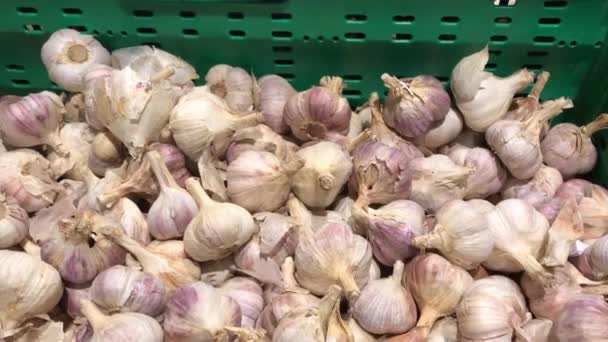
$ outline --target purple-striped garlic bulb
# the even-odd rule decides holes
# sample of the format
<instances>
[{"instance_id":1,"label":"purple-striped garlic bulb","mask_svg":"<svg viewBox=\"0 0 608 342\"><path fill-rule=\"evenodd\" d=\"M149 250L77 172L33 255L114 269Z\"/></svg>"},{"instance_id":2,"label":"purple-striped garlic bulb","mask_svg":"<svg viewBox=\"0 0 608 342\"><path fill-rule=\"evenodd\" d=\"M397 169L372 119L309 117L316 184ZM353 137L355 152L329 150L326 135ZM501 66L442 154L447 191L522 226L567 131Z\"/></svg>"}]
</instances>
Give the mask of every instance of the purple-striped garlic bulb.
<instances>
[{"instance_id":1,"label":"purple-striped garlic bulb","mask_svg":"<svg viewBox=\"0 0 608 342\"><path fill-rule=\"evenodd\" d=\"M254 90L256 109L262 112L264 123L275 132L281 134L288 133L290 129L284 119L284 108L291 97L297 94L296 90L293 88L289 82L280 76L271 74L264 76L257 81L257 86Z\"/></svg>"}]
</instances>

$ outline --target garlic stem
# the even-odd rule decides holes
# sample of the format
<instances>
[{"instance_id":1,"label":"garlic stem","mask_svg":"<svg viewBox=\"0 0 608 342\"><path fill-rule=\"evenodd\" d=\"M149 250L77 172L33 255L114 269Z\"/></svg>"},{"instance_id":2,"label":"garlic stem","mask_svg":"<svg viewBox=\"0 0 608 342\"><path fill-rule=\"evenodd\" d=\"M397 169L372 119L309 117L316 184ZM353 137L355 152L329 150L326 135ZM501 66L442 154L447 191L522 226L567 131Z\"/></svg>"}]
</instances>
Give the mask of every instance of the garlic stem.
<instances>
[{"instance_id":1,"label":"garlic stem","mask_svg":"<svg viewBox=\"0 0 608 342\"><path fill-rule=\"evenodd\" d=\"M394 96L399 97L403 96L403 92L404 88L411 96L415 95L408 86L396 77L390 75L385 73L380 76L385 85Z\"/></svg>"},{"instance_id":2,"label":"garlic stem","mask_svg":"<svg viewBox=\"0 0 608 342\"><path fill-rule=\"evenodd\" d=\"M346 149L349 154L353 154L351 153L360 145L365 142L370 140L371 139L373 135L372 134L369 130L365 130L359 134L354 138L350 140L347 144L348 145Z\"/></svg>"},{"instance_id":3,"label":"garlic stem","mask_svg":"<svg viewBox=\"0 0 608 342\"><path fill-rule=\"evenodd\" d=\"M335 177L331 174L321 174L323 175L319 175L318 179L320 187L323 189L328 191L334 188L335 184Z\"/></svg>"},{"instance_id":4,"label":"garlic stem","mask_svg":"<svg viewBox=\"0 0 608 342\"><path fill-rule=\"evenodd\" d=\"M538 101L541 93L543 90L550 76L550 72L544 71L539 74L533 87L528 96L534 98Z\"/></svg>"},{"instance_id":5,"label":"garlic stem","mask_svg":"<svg viewBox=\"0 0 608 342\"><path fill-rule=\"evenodd\" d=\"M364 208L368 206L370 202L365 193L363 193L359 192L358 196L354 204L354 207L357 208Z\"/></svg>"},{"instance_id":6,"label":"garlic stem","mask_svg":"<svg viewBox=\"0 0 608 342\"><path fill-rule=\"evenodd\" d=\"M90 300L82 299L80 303L80 309L82 313L87 319L94 331L98 331L104 328L104 327L108 321L107 316L94 304Z\"/></svg>"},{"instance_id":7,"label":"garlic stem","mask_svg":"<svg viewBox=\"0 0 608 342\"><path fill-rule=\"evenodd\" d=\"M292 257L287 257L281 266L281 272L283 276L283 283L285 289L289 289L298 288L299 286L296 280L294 275L295 269L294 261Z\"/></svg>"},{"instance_id":8,"label":"garlic stem","mask_svg":"<svg viewBox=\"0 0 608 342\"><path fill-rule=\"evenodd\" d=\"M397 260L394 265L394 266L391 278L397 285L401 286L404 270L404 264L401 260Z\"/></svg>"},{"instance_id":9,"label":"garlic stem","mask_svg":"<svg viewBox=\"0 0 608 342\"><path fill-rule=\"evenodd\" d=\"M300 158L296 157L283 165L283 169L286 175L291 176L298 172L304 165L304 161Z\"/></svg>"},{"instance_id":10,"label":"garlic stem","mask_svg":"<svg viewBox=\"0 0 608 342\"><path fill-rule=\"evenodd\" d=\"M190 193L201 210L206 207L214 204L215 203L208 195L202 187L200 183L197 179L192 177L187 179L185 183L187 191Z\"/></svg>"},{"instance_id":11,"label":"garlic stem","mask_svg":"<svg viewBox=\"0 0 608 342\"><path fill-rule=\"evenodd\" d=\"M329 318L333 309L337 303L340 298L342 290L340 286L336 285L332 285L328 290L327 294L322 298L317 308L318 315L321 321L325 324Z\"/></svg>"},{"instance_id":12,"label":"garlic stem","mask_svg":"<svg viewBox=\"0 0 608 342\"><path fill-rule=\"evenodd\" d=\"M582 288L582 292L588 294L600 295L604 296L608 295L608 285L603 284L605 285L584 286Z\"/></svg>"},{"instance_id":13,"label":"garlic stem","mask_svg":"<svg viewBox=\"0 0 608 342\"><path fill-rule=\"evenodd\" d=\"M300 228L301 231L304 226L306 230L310 230L312 226L312 215L303 204L303 203L292 194L290 194L287 203L288 210L291 217L293 217L296 222Z\"/></svg>"},{"instance_id":14,"label":"garlic stem","mask_svg":"<svg viewBox=\"0 0 608 342\"><path fill-rule=\"evenodd\" d=\"M438 313L437 311L433 309L428 306L426 306L421 310L420 315L420 317L416 325L417 327L421 327L430 330L434 324L439 318L443 317L443 315Z\"/></svg>"},{"instance_id":15,"label":"garlic stem","mask_svg":"<svg viewBox=\"0 0 608 342\"><path fill-rule=\"evenodd\" d=\"M149 251L138 242L128 236L118 228L112 227L105 227L95 233L100 233L113 241L135 256L142 266L144 270L148 268L155 268L164 263L164 259Z\"/></svg>"},{"instance_id":16,"label":"garlic stem","mask_svg":"<svg viewBox=\"0 0 608 342\"><path fill-rule=\"evenodd\" d=\"M143 158L139 163L133 172L129 174L124 182L115 188L108 191L98 196L99 202L106 207L110 207L121 198L130 193L137 192L146 192L150 190L148 186L146 186L149 180L150 176L149 174L150 166L149 162L147 158Z\"/></svg>"},{"instance_id":17,"label":"garlic stem","mask_svg":"<svg viewBox=\"0 0 608 342\"><path fill-rule=\"evenodd\" d=\"M608 128L608 114L604 113L599 115L593 121L588 124L581 127L580 128L581 133L589 137L595 133L596 132L600 130Z\"/></svg>"},{"instance_id":18,"label":"garlic stem","mask_svg":"<svg viewBox=\"0 0 608 342\"><path fill-rule=\"evenodd\" d=\"M443 239L443 233L444 227L437 223L434 228L430 233L420 236L414 238L413 243L417 248L424 250L424 249L437 248L440 246L445 246Z\"/></svg>"},{"instance_id":19,"label":"garlic stem","mask_svg":"<svg viewBox=\"0 0 608 342\"><path fill-rule=\"evenodd\" d=\"M258 124L263 122L263 118L261 113L254 113L239 117L239 118L235 119L234 123L231 128L235 131L239 129L254 126Z\"/></svg>"},{"instance_id":20,"label":"garlic stem","mask_svg":"<svg viewBox=\"0 0 608 342\"><path fill-rule=\"evenodd\" d=\"M175 180L170 172L161 158L160 154L156 151L152 150L152 151L147 152L145 157L147 158L150 164L152 170L161 188L161 189L168 188L181 188Z\"/></svg>"},{"instance_id":21,"label":"garlic stem","mask_svg":"<svg viewBox=\"0 0 608 342\"><path fill-rule=\"evenodd\" d=\"M26 253L32 256L39 258L41 258L41 248L28 238L27 237L21 241L20 245Z\"/></svg>"},{"instance_id":22,"label":"garlic stem","mask_svg":"<svg viewBox=\"0 0 608 342\"><path fill-rule=\"evenodd\" d=\"M356 282L352 273L347 273L345 272L339 275L338 280L350 302L354 303L360 294L360 290Z\"/></svg>"},{"instance_id":23,"label":"garlic stem","mask_svg":"<svg viewBox=\"0 0 608 342\"><path fill-rule=\"evenodd\" d=\"M335 76L323 76L320 81L320 85L324 87L325 88L329 89L339 95L341 95L343 90L344 86L342 78Z\"/></svg>"},{"instance_id":24,"label":"garlic stem","mask_svg":"<svg viewBox=\"0 0 608 342\"><path fill-rule=\"evenodd\" d=\"M537 280L546 287L550 287L554 284L555 280L554 276L543 268L543 267L531 254L527 253L522 253L517 252L513 253L508 254L514 258L531 277Z\"/></svg>"},{"instance_id":25,"label":"garlic stem","mask_svg":"<svg viewBox=\"0 0 608 342\"><path fill-rule=\"evenodd\" d=\"M574 107L573 106L572 100L562 97L555 100L550 100L544 102L539 110L532 113L532 115L523 122L524 128L536 136L539 136L540 132L542 129L544 123L556 116L560 114L565 109Z\"/></svg>"}]
</instances>

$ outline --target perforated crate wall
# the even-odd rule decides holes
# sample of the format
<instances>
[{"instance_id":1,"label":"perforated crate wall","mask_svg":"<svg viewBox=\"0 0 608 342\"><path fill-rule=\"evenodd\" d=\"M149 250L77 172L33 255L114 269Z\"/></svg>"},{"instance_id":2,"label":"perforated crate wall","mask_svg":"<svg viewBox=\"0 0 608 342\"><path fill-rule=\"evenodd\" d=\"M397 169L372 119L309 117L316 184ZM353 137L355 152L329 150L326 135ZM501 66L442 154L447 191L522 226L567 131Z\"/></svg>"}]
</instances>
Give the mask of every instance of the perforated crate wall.
<instances>
[{"instance_id":1,"label":"perforated crate wall","mask_svg":"<svg viewBox=\"0 0 608 342\"><path fill-rule=\"evenodd\" d=\"M520 0L510 7L508 1L470 0L383 0L379 1L361 0L338 1L324 0L214 0L106 0L102 1L32 0L2 0L0 4L0 42L5 47L0 55L0 92L21 94L40 89L58 89L49 82L39 57L40 47L51 32L64 27L70 27L95 36L109 49L139 44L153 44L180 56L195 65L202 77L210 66L219 62L242 66L258 75L277 73L289 79L297 88L302 89L316 83L323 74L341 75L349 86L344 91L353 105L363 103L371 91L383 90L379 77L384 71L401 76L431 74L448 83L452 67L462 57L489 43L491 56L487 69L504 76L523 66L535 71L548 70L553 75L542 97L569 96L575 99L576 107L565 120L585 122L607 107L608 50L604 47L608 23L608 2L601 0Z\"/></svg>"}]
</instances>

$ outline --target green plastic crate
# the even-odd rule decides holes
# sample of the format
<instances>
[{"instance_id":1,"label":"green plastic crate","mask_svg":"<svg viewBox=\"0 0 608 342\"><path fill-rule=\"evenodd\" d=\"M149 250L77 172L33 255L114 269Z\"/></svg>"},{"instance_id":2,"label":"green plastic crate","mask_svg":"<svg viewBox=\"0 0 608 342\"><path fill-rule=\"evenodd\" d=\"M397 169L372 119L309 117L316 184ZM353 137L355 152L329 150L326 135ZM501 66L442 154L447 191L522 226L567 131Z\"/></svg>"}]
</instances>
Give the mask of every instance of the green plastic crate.
<instances>
[{"instance_id":1,"label":"green plastic crate","mask_svg":"<svg viewBox=\"0 0 608 342\"><path fill-rule=\"evenodd\" d=\"M513 5L504 0L437 0L425 1L403 0L354 0L342 1L320 0L97 0L82 1L52 0L1 0L0 5L0 43L5 47L0 55L0 94L22 94L43 89L61 90L49 81L39 56L41 45L53 31L67 26L95 36L109 49L141 44L153 44L182 57L195 66L203 76L210 66L221 62L241 66L259 75L276 72L291 81L296 88L303 89L317 82L323 74L341 75L347 83L345 94L354 106L364 102L370 92L384 89L379 77L384 71L399 76L431 74L447 84L452 68L459 59L489 43L491 56L488 69L499 75L506 75L524 66L534 71L548 70L552 75L542 97L571 96L575 101L575 108L559 119L583 124L602 111L608 110L608 51L606 37L608 25L608 2L601 0L519 0ZM598 134L594 139L597 147L604 152L593 175L596 181L608 184L608 158L605 136Z\"/></svg>"}]
</instances>

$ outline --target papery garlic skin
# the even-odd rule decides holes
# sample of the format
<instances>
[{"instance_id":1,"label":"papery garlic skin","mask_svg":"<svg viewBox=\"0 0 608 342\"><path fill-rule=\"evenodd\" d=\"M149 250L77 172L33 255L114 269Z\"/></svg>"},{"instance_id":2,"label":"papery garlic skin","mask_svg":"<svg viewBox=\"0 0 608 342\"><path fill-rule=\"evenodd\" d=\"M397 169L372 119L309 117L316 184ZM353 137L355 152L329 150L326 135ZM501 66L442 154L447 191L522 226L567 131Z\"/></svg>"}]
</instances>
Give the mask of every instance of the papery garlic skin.
<instances>
[{"instance_id":1,"label":"papery garlic skin","mask_svg":"<svg viewBox=\"0 0 608 342\"><path fill-rule=\"evenodd\" d=\"M470 148L460 145L450 148L447 154L457 165L471 168L473 170L467 179L467 187L464 199L485 198L499 192L507 179L507 173L500 161L490 150L480 147Z\"/></svg>"},{"instance_id":2,"label":"papery garlic skin","mask_svg":"<svg viewBox=\"0 0 608 342\"><path fill-rule=\"evenodd\" d=\"M62 101L56 94L48 91L30 94L22 98L13 98L9 100L0 102L0 130L2 133L2 138L4 142L16 147L30 147L45 144L47 144L65 154L65 151L61 149L61 141L58 135L59 126L62 120L62 116L65 111Z\"/></svg>"},{"instance_id":3,"label":"papery garlic skin","mask_svg":"<svg viewBox=\"0 0 608 342\"><path fill-rule=\"evenodd\" d=\"M351 228L345 224L337 223L328 223L313 233L308 227L304 228L305 233L301 233L295 254L296 278L300 285L315 294L320 295L325 294L328 288L333 284L337 284L341 286L349 298L353 299L359 294L360 290L367 282L369 278L369 272L372 256L371 245L362 237L354 234Z\"/></svg>"},{"instance_id":4,"label":"papery garlic skin","mask_svg":"<svg viewBox=\"0 0 608 342\"><path fill-rule=\"evenodd\" d=\"M398 260L406 260L413 257L418 253L418 249L413 244L416 237L425 234L424 220L425 218L424 209L415 202L407 200L396 200L377 209L353 207L353 216L355 225L361 229L364 236L366 235L372 247L374 255L379 262L385 265L389 266L393 264Z\"/></svg>"},{"instance_id":5,"label":"papery garlic skin","mask_svg":"<svg viewBox=\"0 0 608 342\"><path fill-rule=\"evenodd\" d=\"M241 309L235 300L221 293L221 291L201 282L197 282L177 289L168 301L163 325L166 341L185 341L227 341L228 337L223 327L230 326L238 327L241 323Z\"/></svg>"},{"instance_id":6,"label":"papery garlic skin","mask_svg":"<svg viewBox=\"0 0 608 342\"><path fill-rule=\"evenodd\" d=\"M39 258L26 253L8 250L0 250L0 325L3 330L9 331L18 327L27 320L41 314L46 314L59 303L63 292L63 286L59 273L52 267Z\"/></svg>"},{"instance_id":7,"label":"papery garlic skin","mask_svg":"<svg viewBox=\"0 0 608 342\"><path fill-rule=\"evenodd\" d=\"M257 81L257 87L256 108L262 112L265 124L269 126L274 131L281 134L289 132L289 127L284 119L284 108L290 98L297 93L287 80L277 75L265 75Z\"/></svg>"},{"instance_id":8,"label":"papery garlic skin","mask_svg":"<svg viewBox=\"0 0 608 342\"><path fill-rule=\"evenodd\" d=\"M97 83L105 87L109 86L109 79L112 75L113 68L104 64L95 64L88 67L83 73L82 80L84 87L83 95L84 97L84 103L85 121L93 128L97 130L105 130L103 123L97 117L98 98L96 92Z\"/></svg>"},{"instance_id":9,"label":"papery garlic skin","mask_svg":"<svg viewBox=\"0 0 608 342\"><path fill-rule=\"evenodd\" d=\"M416 257L406 265L405 272L403 276L403 283L407 285L411 292L417 304L420 311L420 318L415 326L430 329L436 320L444 316L448 316L453 314L463 295L473 282L472 278L465 270L452 264L441 256L431 253L427 253Z\"/></svg>"},{"instance_id":10,"label":"papery garlic skin","mask_svg":"<svg viewBox=\"0 0 608 342\"><path fill-rule=\"evenodd\" d=\"M277 156L280 160L286 161L290 160L295 152L300 147L283 139L283 137L275 132L267 126L261 124L256 126L239 129L232 137L230 145L226 153L226 160L230 163L238 157L242 153L249 150L263 151L272 153Z\"/></svg>"},{"instance_id":11,"label":"papery garlic skin","mask_svg":"<svg viewBox=\"0 0 608 342\"><path fill-rule=\"evenodd\" d=\"M534 319L523 325L522 329L526 336L518 336L514 342L523 342L527 341L536 342L545 342L549 341L549 336L552 329L553 323L551 320L543 319Z\"/></svg>"},{"instance_id":12,"label":"papery garlic skin","mask_svg":"<svg viewBox=\"0 0 608 342\"><path fill-rule=\"evenodd\" d=\"M218 64L209 69L205 77L206 84L214 94L224 99L229 108L237 112L244 112L249 111L253 108L254 100L254 80L252 76L247 73L244 69L223 64Z\"/></svg>"},{"instance_id":13,"label":"papery garlic skin","mask_svg":"<svg viewBox=\"0 0 608 342\"><path fill-rule=\"evenodd\" d=\"M148 225L146 221L146 218L137 205L131 200L125 197L120 199L110 210L107 214L107 217L119 223L126 235L130 237L143 245L148 245L151 239Z\"/></svg>"},{"instance_id":14,"label":"papery garlic skin","mask_svg":"<svg viewBox=\"0 0 608 342\"><path fill-rule=\"evenodd\" d=\"M260 256L267 258L271 258L278 264L282 264L286 258L293 255L297 246L298 234L296 223L291 218L275 213L260 213L253 216L259 228L260 246Z\"/></svg>"},{"instance_id":15,"label":"papery garlic skin","mask_svg":"<svg viewBox=\"0 0 608 342\"><path fill-rule=\"evenodd\" d=\"M563 182L562 176L558 170L548 166L542 165L531 179L524 181L513 178L509 179L502 190L502 196L504 199L513 198L518 198L524 200L531 205L538 209L544 204L552 199Z\"/></svg>"},{"instance_id":16,"label":"papery garlic skin","mask_svg":"<svg viewBox=\"0 0 608 342\"><path fill-rule=\"evenodd\" d=\"M52 152L47 155L53 169L56 177L58 178L64 174L71 179L85 181L91 183L95 182L97 179L89 168L88 163L91 146L95 137L94 131L88 124L80 122L67 123L59 130L59 136L62 142L62 147L70 152L66 156L56 152Z\"/></svg>"},{"instance_id":17,"label":"papery garlic skin","mask_svg":"<svg viewBox=\"0 0 608 342\"><path fill-rule=\"evenodd\" d=\"M417 145L422 146L433 150L450 142L459 135L463 127L463 121L460 115L456 109L450 108L442 122L438 125L430 128L424 135L416 137L414 141Z\"/></svg>"},{"instance_id":18,"label":"papery garlic skin","mask_svg":"<svg viewBox=\"0 0 608 342\"><path fill-rule=\"evenodd\" d=\"M447 92L443 88L442 84L435 78L431 76L423 75L410 78L399 79L384 73L381 77L385 85L389 90L385 105L383 116L388 126L392 128L404 138L415 138L425 134L435 125L443 121L450 109L450 98Z\"/></svg>"},{"instance_id":19,"label":"papery garlic skin","mask_svg":"<svg viewBox=\"0 0 608 342\"><path fill-rule=\"evenodd\" d=\"M261 286L253 279L242 277L236 277L228 280L220 287L220 292L225 295L233 299L240 307L242 316L241 321L241 326L245 328L255 328L255 323L264 307L264 301L262 296L263 292Z\"/></svg>"},{"instance_id":20,"label":"papery garlic skin","mask_svg":"<svg viewBox=\"0 0 608 342\"><path fill-rule=\"evenodd\" d=\"M363 289L353 308L353 315L359 324L367 331L376 334L397 334L406 332L414 326L417 319L416 306L413 298L408 289L402 285L401 281L403 274L404 265L401 261L397 261L394 267L392 277L370 281Z\"/></svg>"},{"instance_id":21,"label":"papery garlic skin","mask_svg":"<svg viewBox=\"0 0 608 342\"><path fill-rule=\"evenodd\" d=\"M82 77L86 69L92 65L97 64L101 64L110 65L110 56L108 51L92 36L80 34L78 31L71 29L62 29L54 32L42 46L41 55L42 61L46 67L49 74L50 79L64 89L73 92L79 92L85 89L82 81Z\"/></svg>"},{"instance_id":22,"label":"papery garlic skin","mask_svg":"<svg viewBox=\"0 0 608 342\"><path fill-rule=\"evenodd\" d=\"M408 171L411 175L412 181L410 199L418 203L426 210L430 212L436 211L449 201L464 198L467 187L467 181L469 176L473 171L471 168L455 164L449 157L440 154L436 154L429 157L416 159L410 162Z\"/></svg>"},{"instance_id":23,"label":"papery garlic skin","mask_svg":"<svg viewBox=\"0 0 608 342\"><path fill-rule=\"evenodd\" d=\"M345 136L348 132L352 112L347 100L341 96L343 87L341 78L324 76L321 80L321 86L316 86L292 96L284 107L284 119L286 124L290 127L291 131L295 137L302 141L307 141L317 139L323 139L327 137L328 133L337 133Z\"/></svg>"},{"instance_id":24,"label":"papery garlic skin","mask_svg":"<svg viewBox=\"0 0 608 342\"><path fill-rule=\"evenodd\" d=\"M349 189L353 192L357 192L357 203L361 206L366 206L369 204L386 204L392 201L400 199L407 199L410 194L411 182L411 175L408 171L408 166L411 161L406 154L396 147L391 147L383 143L366 143L359 146L353 153L353 172L349 182Z\"/></svg>"},{"instance_id":25,"label":"papery garlic skin","mask_svg":"<svg viewBox=\"0 0 608 342\"><path fill-rule=\"evenodd\" d=\"M165 290L163 284L155 276L123 266L118 265L110 268L100 273L91 284L90 293L91 300L100 307L110 312L138 312L155 318L165 310Z\"/></svg>"},{"instance_id":26,"label":"papery garlic skin","mask_svg":"<svg viewBox=\"0 0 608 342\"><path fill-rule=\"evenodd\" d=\"M195 179L191 178L186 181L187 188L199 206L199 212L188 225L184 234L184 247L187 254L197 261L219 260L231 254L248 241L256 230L256 226L251 215L243 207L230 203L221 203L213 201L205 192Z\"/></svg>"},{"instance_id":27,"label":"papery garlic skin","mask_svg":"<svg viewBox=\"0 0 608 342\"><path fill-rule=\"evenodd\" d=\"M302 148L295 155L304 161L304 166L295 173L292 179L292 190L297 197L308 206L314 208L324 208L330 205L335 199L350 176L352 171L353 165L348 154L338 145L334 143L326 141L322 141L313 145Z\"/></svg>"},{"instance_id":28,"label":"papery garlic skin","mask_svg":"<svg viewBox=\"0 0 608 342\"><path fill-rule=\"evenodd\" d=\"M153 318L143 314L130 312L128 313L121 313L109 316L104 315L95 304L88 300L83 300L81 304L83 313L87 319L93 330L90 342L97 342L111 341L122 342L136 341L147 342L163 342L163 332L159 323Z\"/></svg>"},{"instance_id":29,"label":"papery garlic skin","mask_svg":"<svg viewBox=\"0 0 608 342\"><path fill-rule=\"evenodd\" d=\"M502 118L508 110L514 95L533 81L533 74L527 70L523 69L505 78L500 78L483 70L490 57L487 44L483 49L460 60L453 70L450 85L457 106L460 110L467 126L477 132L483 132L491 125Z\"/></svg>"},{"instance_id":30,"label":"papery garlic skin","mask_svg":"<svg viewBox=\"0 0 608 342\"><path fill-rule=\"evenodd\" d=\"M476 281L466 290L463 297L456 310L460 340L465 341L476 341L490 339L497 341L510 341L515 334L520 331L521 326L530 318L526 306L524 298L516 284L511 280L502 276L491 276Z\"/></svg>"},{"instance_id":31,"label":"papery garlic skin","mask_svg":"<svg viewBox=\"0 0 608 342\"><path fill-rule=\"evenodd\" d=\"M283 163L273 154L268 152L250 151L245 151L230 163L226 171L227 187L227 193L232 202L252 212L274 211L284 204L288 197L291 186L291 176L295 175L304 165L304 160L296 159L289 163Z\"/></svg>"},{"instance_id":32,"label":"papery garlic skin","mask_svg":"<svg viewBox=\"0 0 608 342\"><path fill-rule=\"evenodd\" d=\"M524 201L517 199L506 199L496 205L495 209L487 214L488 227L494 238L495 249L483 265L490 270L509 272L516 272L524 270L532 276L542 281L549 281L551 276L540 264L537 260L541 257L542 250L547 236L549 225L545 217Z\"/></svg>"},{"instance_id":33,"label":"papery garlic skin","mask_svg":"<svg viewBox=\"0 0 608 342\"><path fill-rule=\"evenodd\" d=\"M13 246L19 243L27 236L29 220L27 213L24 209L20 207L15 199L0 192L0 249L5 249Z\"/></svg>"},{"instance_id":34,"label":"papery garlic skin","mask_svg":"<svg viewBox=\"0 0 608 342\"><path fill-rule=\"evenodd\" d=\"M455 200L449 202L442 206L436 214L436 218L437 222L433 230L429 234L420 236L414 239L414 244L419 248L433 248L437 249L449 260L455 265L462 267L467 270L471 270L476 268L490 256L494 247L494 238L489 229L486 215L478 210L475 205L469 203L461 200Z\"/></svg>"},{"instance_id":35,"label":"papery garlic skin","mask_svg":"<svg viewBox=\"0 0 608 342\"><path fill-rule=\"evenodd\" d=\"M551 340L571 342L578 341L598 341L605 340L608 335L608 305L601 296L581 295L568 302L564 307L558 318L554 323L551 333Z\"/></svg>"}]
</instances>

